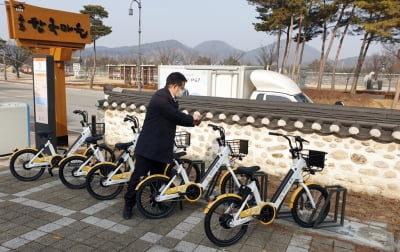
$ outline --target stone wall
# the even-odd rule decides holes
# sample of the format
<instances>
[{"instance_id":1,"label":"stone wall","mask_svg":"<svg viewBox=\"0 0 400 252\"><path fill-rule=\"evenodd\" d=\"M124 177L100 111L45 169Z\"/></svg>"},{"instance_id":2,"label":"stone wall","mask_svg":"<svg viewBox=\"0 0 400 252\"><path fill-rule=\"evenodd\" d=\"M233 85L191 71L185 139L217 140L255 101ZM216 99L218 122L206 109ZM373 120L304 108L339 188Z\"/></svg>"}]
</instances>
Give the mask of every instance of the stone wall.
<instances>
[{"instance_id":1,"label":"stone wall","mask_svg":"<svg viewBox=\"0 0 400 252\"><path fill-rule=\"evenodd\" d=\"M249 139L249 153L238 165L259 165L261 169L269 174L283 177L291 164L290 155L287 142L283 137L271 136L267 132L276 131L301 136L311 142L304 147L327 152L325 168L310 179L324 185L341 185L351 191L399 199L400 186L398 181L400 177L400 145L398 141L388 142L377 141L371 138L362 140L351 137L343 137L333 134L320 134L314 131L308 132L293 130L288 131L283 127L254 126L250 123L246 125L235 123L226 123L222 120L210 120L206 117L199 127L191 128L181 128L177 130L188 130L191 134L191 145L187 150L189 158L206 160L206 168L215 156L217 145L215 139L219 134L206 125L211 122L223 126L226 132L227 139ZM112 107L104 107L106 131L105 139L107 143L112 144L129 141L133 136L129 124L122 121L126 114L137 115L142 124L145 114L145 106L127 108L121 107L116 108Z\"/></svg>"}]
</instances>

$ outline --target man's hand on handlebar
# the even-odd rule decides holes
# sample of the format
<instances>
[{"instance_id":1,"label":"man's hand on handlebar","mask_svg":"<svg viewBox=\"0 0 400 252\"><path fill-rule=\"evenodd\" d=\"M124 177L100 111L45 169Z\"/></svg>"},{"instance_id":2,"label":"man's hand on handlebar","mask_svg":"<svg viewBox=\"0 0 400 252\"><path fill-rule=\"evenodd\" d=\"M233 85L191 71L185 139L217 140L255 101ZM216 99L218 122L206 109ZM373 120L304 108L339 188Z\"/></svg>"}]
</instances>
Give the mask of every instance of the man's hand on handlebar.
<instances>
[{"instance_id":1,"label":"man's hand on handlebar","mask_svg":"<svg viewBox=\"0 0 400 252\"><path fill-rule=\"evenodd\" d=\"M197 111L193 113L193 124L196 126L198 126L201 122L202 117L200 113Z\"/></svg>"}]
</instances>

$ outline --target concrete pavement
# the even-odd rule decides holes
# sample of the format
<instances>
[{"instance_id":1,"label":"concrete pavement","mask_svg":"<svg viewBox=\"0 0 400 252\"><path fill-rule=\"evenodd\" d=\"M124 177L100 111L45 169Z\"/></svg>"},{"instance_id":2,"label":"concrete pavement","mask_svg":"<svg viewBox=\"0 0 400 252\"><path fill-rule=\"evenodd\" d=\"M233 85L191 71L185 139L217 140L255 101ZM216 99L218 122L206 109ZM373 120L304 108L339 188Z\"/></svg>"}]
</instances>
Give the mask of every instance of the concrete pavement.
<instances>
[{"instance_id":1,"label":"concrete pavement","mask_svg":"<svg viewBox=\"0 0 400 252\"><path fill-rule=\"evenodd\" d=\"M164 219L156 220L145 219L135 208L133 220L124 220L121 215L123 200L122 194L112 201L99 201L91 197L86 190L72 190L65 187L60 181L56 172L53 178L46 172L38 181L26 182L19 181L12 176L9 170L7 158L0 158L0 251L186 251L277 251L333 251L337 252L370 251L396 251L396 246L391 233L387 231L385 223L367 223L347 218L344 225L330 228L306 229L300 227L289 218L280 218L268 226L264 226L255 221L249 228L247 234L235 245L225 248L220 248L211 243L206 236L203 229L203 225L205 201L194 203L183 202L183 211L177 207L171 216Z\"/></svg>"}]
</instances>

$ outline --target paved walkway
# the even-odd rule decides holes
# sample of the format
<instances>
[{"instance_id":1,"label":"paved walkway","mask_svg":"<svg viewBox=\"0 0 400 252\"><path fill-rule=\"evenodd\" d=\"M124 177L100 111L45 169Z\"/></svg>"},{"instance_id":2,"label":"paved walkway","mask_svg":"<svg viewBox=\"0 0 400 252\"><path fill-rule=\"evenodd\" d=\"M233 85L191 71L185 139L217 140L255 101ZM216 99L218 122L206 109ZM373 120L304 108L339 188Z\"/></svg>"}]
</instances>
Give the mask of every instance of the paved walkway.
<instances>
[{"instance_id":1,"label":"paved walkway","mask_svg":"<svg viewBox=\"0 0 400 252\"><path fill-rule=\"evenodd\" d=\"M183 211L178 208L168 218L157 220L145 219L135 208L133 220L124 220L121 216L123 201L122 194L116 199L109 201L99 201L91 197L86 190L72 190L65 187L58 178L57 170L53 178L46 172L38 181L26 182L20 181L13 177L9 171L7 158L0 158L0 251L140 251L252 251L281 252L323 251L327 252L396 251L396 246L391 233L387 232L385 223L365 223L352 219L346 219L344 226L329 227L314 229L304 229L295 224L291 218L280 218L268 226L264 226L255 221L249 228L247 234L235 245L225 248L219 248L209 241L203 229L203 225L205 201L194 203L183 202Z\"/></svg>"}]
</instances>

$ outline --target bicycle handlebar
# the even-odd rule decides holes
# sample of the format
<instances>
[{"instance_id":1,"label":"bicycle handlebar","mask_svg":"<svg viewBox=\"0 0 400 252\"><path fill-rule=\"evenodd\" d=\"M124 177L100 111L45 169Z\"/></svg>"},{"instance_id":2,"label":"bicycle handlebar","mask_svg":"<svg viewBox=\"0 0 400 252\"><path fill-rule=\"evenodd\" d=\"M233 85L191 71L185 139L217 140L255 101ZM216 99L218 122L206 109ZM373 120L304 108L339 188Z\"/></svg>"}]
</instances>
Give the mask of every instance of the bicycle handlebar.
<instances>
[{"instance_id":1,"label":"bicycle handlebar","mask_svg":"<svg viewBox=\"0 0 400 252\"><path fill-rule=\"evenodd\" d=\"M136 129L139 129L139 121L137 117L133 115L126 115L124 119L124 122L129 121L133 123L133 126L131 126L132 131L135 133L136 133Z\"/></svg>"},{"instance_id":2,"label":"bicycle handlebar","mask_svg":"<svg viewBox=\"0 0 400 252\"><path fill-rule=\"evenodd\" d=\"M225 131L223 127L212 124L208 124L209 127L213 127L211 128L215 131L219 131L220 136L221 137L217 138L217 143L218 141L219 146L225 146Z\"/></svg>"},{"instance_id":3,"label":"bicycle handlebar","mask_svg":"<svg viewBox=\"0 0 400 252\"><path fill-rule=\"evenodd\" d=\"M310 142L300 136L297 136L287 135L275 132L269 132L269 135L280 136L281 136L287 139L290 147L290 151L292 155L292 157L297 157L299 156L299 152L303 150L303 142L308 142L306 143ZM293 137L295 141L295 147L293 147L290 137Z\"/></svg>"},{"instance_id":4,"label":"bicycle handlebar","mask_svg":"<svg viewBox=\"0 0 400 252\"><path fill-rule=\"evenodd\" d=\"M88 116L87 111L83 110L73 110L74 115L75 114L78 114L82 116L83 119L80 122L83 128L84 127L88 125Z\"/></svg>"}]
</instances>

